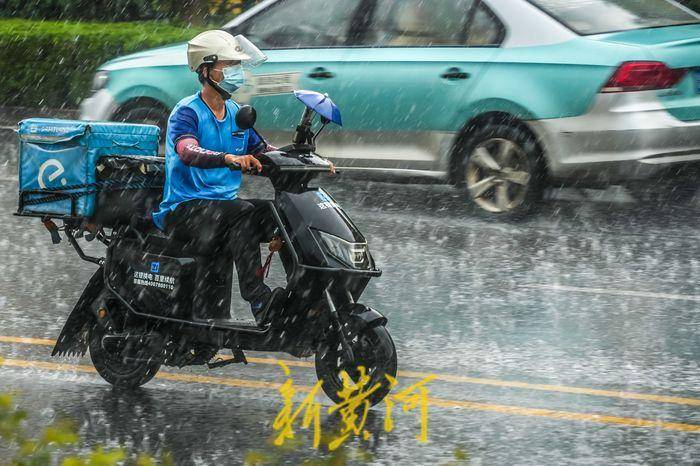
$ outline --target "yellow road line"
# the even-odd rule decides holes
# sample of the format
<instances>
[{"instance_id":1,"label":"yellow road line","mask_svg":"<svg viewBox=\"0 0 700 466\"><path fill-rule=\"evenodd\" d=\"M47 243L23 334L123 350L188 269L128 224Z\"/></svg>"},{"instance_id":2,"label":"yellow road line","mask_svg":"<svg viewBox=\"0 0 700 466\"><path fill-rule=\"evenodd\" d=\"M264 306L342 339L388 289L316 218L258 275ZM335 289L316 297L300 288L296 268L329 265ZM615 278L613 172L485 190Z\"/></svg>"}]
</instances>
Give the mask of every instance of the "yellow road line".
<instances>
[{"instance_id":1,"label":"yellow road line","mask_svg":"<svg viewBox=\"0 0 700 466\"><path fill-rule=\"evenodd\" d=\"M650 401L695 406L700 406L700 399L692 398L629 392L566 386L545 384L540 384L512 381L506 381L494 379L478 378L445 374L435 376L435 380L459 383L476 384L510 388L516 388L554 392L608 397L625 399ZM429 373L406 371L400 373L405 377L422 379L430 375Z\"/></svg>"},{"instance_id":2,"label":"yellow road line","mask_svg":"<svg viewBox=\"0 0 700 466\"><path fill-rule=\"evenodd\" d=\"M220 385L241 388L266 389L277 389L282 385L278 383L252 380L229 378L215 377L186 374L180 374L161 371L155 377L159 379L174 381ZM34 361L11 359L4 358L0 360L0 366L56 371L88 373L96 374L96 370L91 365L77 365L61 363L53 363L42 361Z\"/></svg>"},{"instance_id":3,"label":"yellow road line","mask_svg":"<svg viewBox=\"0 0 700 466\"><path fill-rule=\"evenodd\" d=\"M613 424L632 427L643 427L696 433L700 433L700 425L688 424L633 418L603 415L599 414L570 412L537 408L532 408L453 400L432 398L428 401L431 406L446 408L454 408L470 410L488 411L511 415L538 417L575 421L591 422L607 424Z\"/></svg>"},{"instance_id":4,"label":"yellow road line","mask_svg":"<svg viewBox=\"0 0 700 466\"><path fill-rule=\"evenodd\" d=\"M551 392L605 397L675 404L693 406L700 406L700 399L694 398L620 391L567 386L546 384L539 384L523 382L471 377L446 374L432 374L424 372L408 371L398 371L399 377L418 379L422 379L430 375L436 380L445 382L492 386L506 388L513 388ZM51 346L55 345L55 340L20 337L0 336L0 343L13 343ZM248 361L256 364L277 365L278 358L266 358L248 357ZM291 360L284 359L285 364L296 367L313 368L314 364L307 361Z\"/></svg>"},{"instance_id":5,"label":"yellow road line","mask_svg":"<svg viewBox=\"0 0 700 466\"><path fill-rule=\"evenodd\" d=\"M55 346L56 340L24 337L0 336L0 343L28 344L32 345L51 346ZM292 360L284 360L285 364L296 367L307 367L312 368L315 366L311 363L306 361ZM261 358L249 357L246 359L250 362L262 364L277 364L277 359L269 358ZM223 359L227 359L231 357L223 357Z\"/></svg>"},{"instance_id":6,"label":"yellow road line","mask_svg":"<svg viewBox=\"0 0 700 466\"><path fill-rule=\"evenodd\" d=\"M654 428L675 431L694 433L700 433L700 425L604 415L591 413L581 413L537 408L533 408L437 398L429 398L429 405L435 407L500 413L501 414L585 422L635 427ZM161 372L156 375L158 379L182 382L207 384L240 388L277 390L282 384L276 383L252 380ZM0 365L12 367L54 371L59 371L89 373L95 373L93 366L49 363L41 361L33 361L10 359L1 359ZM308 392L312 387L294 385L299 392Z\"/></svg>"},{"instance_id":7,"label":"yellow road line","mask_svg":"<svg viewBox=\"0 0 700 466\"><path fill-rule=\"evenodd\" d=\"M4 336L0 336L0 343L7 343L30 344L46 346L52 346L55 344L55 340L44 339L23 337Z\"/></svg>"}]
</instances>

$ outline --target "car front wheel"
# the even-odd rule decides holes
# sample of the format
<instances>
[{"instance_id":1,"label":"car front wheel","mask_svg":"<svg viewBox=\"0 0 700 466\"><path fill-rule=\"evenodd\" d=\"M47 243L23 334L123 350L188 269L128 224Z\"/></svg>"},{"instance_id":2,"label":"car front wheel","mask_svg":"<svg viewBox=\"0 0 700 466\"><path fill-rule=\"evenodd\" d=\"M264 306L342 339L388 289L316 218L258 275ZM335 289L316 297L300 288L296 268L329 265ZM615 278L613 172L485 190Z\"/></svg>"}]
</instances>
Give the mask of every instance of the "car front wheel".
<instances>
[{"instance_id":1,"label":"car front wheel","mask_svg":"<svg viewBox=\"0 0 700 466\"><path fill-rule=\"evenodd\" d=\"M464 191L470 202L482 212L512 218L520 218L531 212L541 200L544 187L545 171L540 149L532 135L521 127L509 125L505 123L489 123L474 131L471 136L460 149L460 158L456 173L457 185Z\"/></svg>"},{"instance_id":2,"label":"car front wheel","mask_svg":"<svg viewBox=\"0 0 700 466\"><path fill-rule=\"evenodd\" d=\"M162 106L147 102L141 102L126 106L116 112L114 120L120 122L157 125L161 130L160 141L162 145L164 141L167 127L168 113Z\"/></svg>"}]
</instances>

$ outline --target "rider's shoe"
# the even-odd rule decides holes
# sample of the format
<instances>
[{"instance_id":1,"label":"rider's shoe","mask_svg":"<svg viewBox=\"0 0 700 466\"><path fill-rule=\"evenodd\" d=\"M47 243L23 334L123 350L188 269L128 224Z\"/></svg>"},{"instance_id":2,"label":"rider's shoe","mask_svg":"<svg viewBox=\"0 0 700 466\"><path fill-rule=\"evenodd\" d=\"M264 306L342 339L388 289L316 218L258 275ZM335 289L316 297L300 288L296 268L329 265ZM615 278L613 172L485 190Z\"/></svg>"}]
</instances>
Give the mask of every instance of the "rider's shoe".
<instances>
[{"instance_id":1,"label":"rider's shoe","mask_svg":"<svg viewBox=\"0 0 700 466\"><path fill-rule=\"evenodd\" d=\"M260 294L258 298L250 303L252 313L257 323L261 325L262 318L264 317L264 313L266 306L272 295L272 291L265 285L265 290Z\"/></svg>"}]
</instances>

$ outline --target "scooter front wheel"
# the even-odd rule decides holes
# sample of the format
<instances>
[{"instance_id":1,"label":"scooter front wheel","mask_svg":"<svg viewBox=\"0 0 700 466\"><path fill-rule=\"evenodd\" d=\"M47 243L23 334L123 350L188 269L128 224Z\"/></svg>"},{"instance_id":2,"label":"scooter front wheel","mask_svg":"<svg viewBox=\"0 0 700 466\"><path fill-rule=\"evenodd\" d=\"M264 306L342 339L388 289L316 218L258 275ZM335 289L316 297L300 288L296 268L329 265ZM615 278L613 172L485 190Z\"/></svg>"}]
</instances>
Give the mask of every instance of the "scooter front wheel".
<instances>
[{"instance_id":1,"label":"scooter front wheel","mask_svg":"<svg viewBox=\"0 0 700 466\"><path fill-rule=\"evenodd\" d=\"M365 372L370 378L364 389L366 391L379 384L378 388L367 398L372 406L382 401L391 391L391 385L386 375L396 378L397 370L397 356L394 343L385 327L379 326L364 330L349 342L356 360L351 365L347 362L341 345L338 340L321 344L315 356L315 367L318 378L323 381L322 388L328 397L336 403L342 403L343 399L339 394L343 389L342 371L346 372L354 382L359 382L361 375L360 367L364 367Z\"/></svg>"},{"instance_id":2,"label":"scooter front wheel","mask_svg":"<svg viewBox=\"0 0 700 466\"><path fill-rule=\"evenodd\" d=\"M156 374L160 368L160 361L156 358L146 361L130 362L126 362L120 353L113 353L105 349L102 343L102 340L106 333L103 329L96 325L91 330L90 334L89 349L90 355L93 365L100 376L106 381L112 385L119 388L136 388L150 381Z\"/></svg>"}]
</instances>

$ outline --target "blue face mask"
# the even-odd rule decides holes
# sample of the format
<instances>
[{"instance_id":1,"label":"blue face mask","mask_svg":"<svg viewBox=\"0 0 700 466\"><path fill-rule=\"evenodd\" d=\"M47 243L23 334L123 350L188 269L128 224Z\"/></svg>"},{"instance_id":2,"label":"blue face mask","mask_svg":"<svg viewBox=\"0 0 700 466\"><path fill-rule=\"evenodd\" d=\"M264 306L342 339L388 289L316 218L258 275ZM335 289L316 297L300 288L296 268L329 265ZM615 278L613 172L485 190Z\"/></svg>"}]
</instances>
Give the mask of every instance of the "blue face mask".
<instances>
[{"instance_id":1,"label":"blue face mask","mask_svg":"<svg viewBox=\"0 0 700 466\"><path fill-rule=\"evenodd\" d=\"M231 94L232 94L245 84L245 75L243 69L240 65L233 65L225 68L221 70L223 74L223 79L218 84L222 89Z\"/></svg>"}]
</instances>

